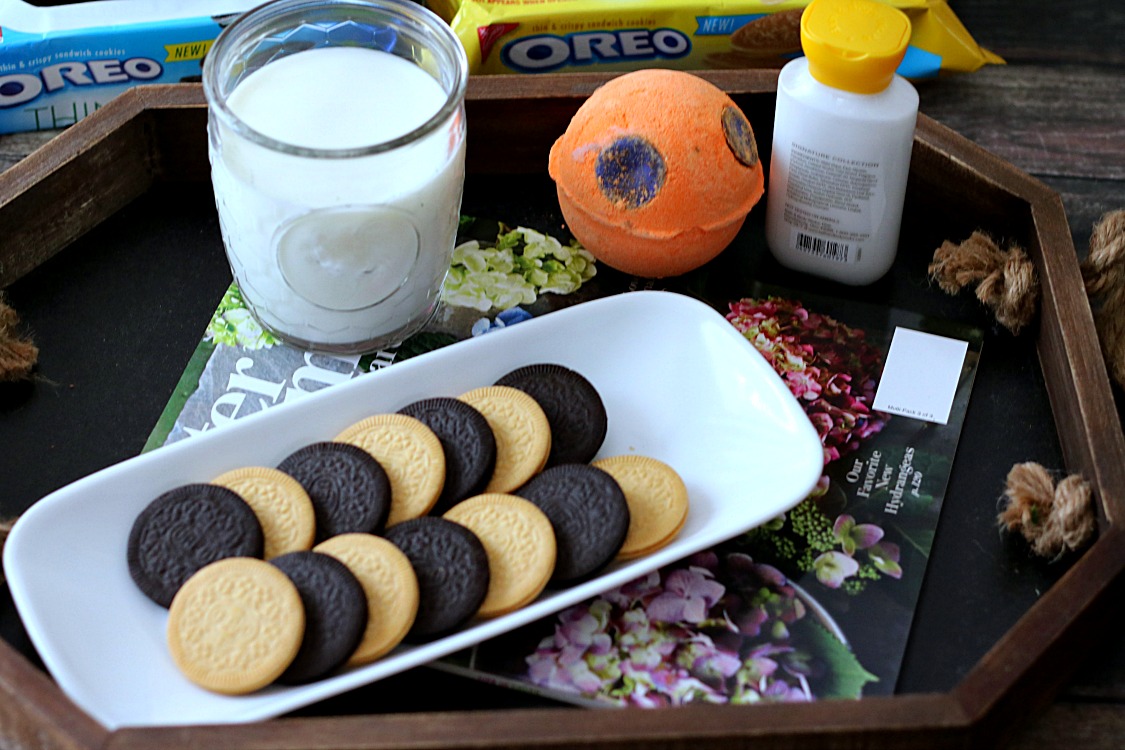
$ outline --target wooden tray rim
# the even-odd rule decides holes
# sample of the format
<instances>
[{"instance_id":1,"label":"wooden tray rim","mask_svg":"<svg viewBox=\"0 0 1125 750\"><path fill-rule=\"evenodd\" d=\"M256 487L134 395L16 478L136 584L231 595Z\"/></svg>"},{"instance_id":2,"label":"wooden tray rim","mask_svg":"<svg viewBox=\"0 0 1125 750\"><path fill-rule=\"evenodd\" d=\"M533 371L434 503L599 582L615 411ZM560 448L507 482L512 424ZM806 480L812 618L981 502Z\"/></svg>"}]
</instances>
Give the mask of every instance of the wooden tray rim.
<instances>
[{"instance_id":1,"label":"wooden tray rim","mask_svg":"<svg viewBox=\"0 0 1125 750\"><path fill-rule=\"evenodd\" d=\"M671 710L630 712L625 722L617 711L584 711L579 722L570 708L277 719L248 725L121 729L111 733L71 703L50 678L4 642L0 644L0 737L17 747L126 748L222 746L242 748L631 747L729 746L838 748L849 747L995 747L1029 711L1048 702L1073 667L1073 654L1105 627L1106 602L1119 594L1125 575L1125 533L1115 521L1125 512L1125 442L1116 413L1104 406L1114 403L1060 197L1045 185L922 114L915 135L916 152L998 188L1028 205L1037 232L1030 252L1042 280L1043 296L1037 344L1068 470L1090 479L1101 513L1100 538L1015 624L949 693L754 707L692 706ZM150 114L206 106L199 84L136 87L52 140L0 177L0 221L15 214L17 225L31 204L59 194L51 178L84 168L116 133L150 135L157 122ZM111 200L91 208L87 197L79 226L63 221L41 234L38 264L148 189L155 180L169 177L149 152L120 166ZM467 101L558 99L581 100L614 74L567 73L533 77L500 76L471 78ZM768 94L776 90L776 71L712 71L700 74L731 93ZM0 254L0 286L13 279Z\"/></svg>"}]
</instances>

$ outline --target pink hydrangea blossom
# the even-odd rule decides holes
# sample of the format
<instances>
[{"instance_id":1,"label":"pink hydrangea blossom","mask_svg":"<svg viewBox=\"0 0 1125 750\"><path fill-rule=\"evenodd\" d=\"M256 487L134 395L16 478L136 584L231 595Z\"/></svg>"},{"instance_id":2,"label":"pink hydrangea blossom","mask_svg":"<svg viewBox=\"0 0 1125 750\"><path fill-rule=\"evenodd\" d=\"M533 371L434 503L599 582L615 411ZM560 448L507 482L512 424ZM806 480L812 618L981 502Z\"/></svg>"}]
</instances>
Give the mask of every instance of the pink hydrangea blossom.
<instances>
[{"instance_id":1,"label":"pink hydrangea blossom","mask_svg":"<svg viewBox=\"0 0 1125 750\"><path fill-rule=\"evenodd\" d=\"M806 609L783 574L772 566L757 564L747 554L708 551L637 579L598 598L559 613L552 636L543 639L527 661L527 678L535 684L635 706L656 707L698 702L737 703L812 699L805 678L808 656L791 644L788 625L806 616ZM715 579L720 576L730 584L725 587Z\"/></svg>"},{"instance_id":2,"label":"pink hydrangea blossom","mask_svg":"<svg viewBox=\"0 0 1125 750\"><path fill-rule=\"evenodd\" d=\"M664 591L649 602L646 608L648 616L653 620L667 622L683 621L693 623L700 623L706 618L711 607L721 598L725 591L725 587L714 580L708 570L693 567L685 570L676 570L669 575L664 584Z\"/></svg>"},{"instance_id":3,"label":"pink hydrangea blossom","mask_svg":"<svg viewBox=\"0 0 1125 750\"><path fill-rule=\"evenodd\" d=\"M901 578L903 572L899 563L900 559L900 549L897 544L887 541L881 541L867 549L868 555L877 569L884 574L897 579Z\"/></svg>"}]
</instances>

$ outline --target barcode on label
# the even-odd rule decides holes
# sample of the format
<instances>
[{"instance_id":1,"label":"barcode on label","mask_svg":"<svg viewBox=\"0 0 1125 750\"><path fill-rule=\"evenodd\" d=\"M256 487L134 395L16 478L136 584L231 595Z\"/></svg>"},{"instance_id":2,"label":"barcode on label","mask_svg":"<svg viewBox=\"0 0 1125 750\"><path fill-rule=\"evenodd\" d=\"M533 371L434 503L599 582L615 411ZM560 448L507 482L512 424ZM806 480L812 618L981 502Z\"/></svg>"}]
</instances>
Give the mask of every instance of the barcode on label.
<instances>
[{"instance_id":1,"label":"barcode on label","mask_svg":"<svg viewBox=\"0 0 1125 750\"><path fill-rule=\"evenodd\" d=\"M851 259L851 246L845 243L798 232L796 238L796 248L805 253L832 261L846 263Z\"/></svg>"}]
</instances>

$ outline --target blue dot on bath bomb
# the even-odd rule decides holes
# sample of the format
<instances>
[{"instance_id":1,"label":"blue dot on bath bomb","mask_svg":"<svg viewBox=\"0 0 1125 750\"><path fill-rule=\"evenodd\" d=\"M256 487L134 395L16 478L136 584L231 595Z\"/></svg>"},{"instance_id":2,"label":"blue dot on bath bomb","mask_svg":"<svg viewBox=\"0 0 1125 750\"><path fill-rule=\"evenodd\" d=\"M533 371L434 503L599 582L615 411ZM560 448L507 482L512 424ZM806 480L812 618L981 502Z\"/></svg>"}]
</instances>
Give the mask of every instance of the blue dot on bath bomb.
<instances>
[{"instance_id":1,"label":"blue dot on bath bomb","mask_svg":"<svg viewBox=\"0 0 1125 750\"><path fill-rule=\"evenodd\" d=\"M721 116L723 130L727 144L737 159L747 166L752 167L758 163L758 156L756 143L751 126L742 112L735 107L727 105L723 110Z\"/></svg>"},{"instance_id":2,"label":"blue dot on bath bomb","mask_svg":"<svg viewBox=\"0 0 1125 750\"><path fill-rule=\"evenodd\" d=\"M599 189L611 201L634 209L642 207L656 197L665 181L666 169L664 158L654 146L642 137L630 135L618 138L600 152L595 165L595 172Z\"/></svg>"}]
</instances>

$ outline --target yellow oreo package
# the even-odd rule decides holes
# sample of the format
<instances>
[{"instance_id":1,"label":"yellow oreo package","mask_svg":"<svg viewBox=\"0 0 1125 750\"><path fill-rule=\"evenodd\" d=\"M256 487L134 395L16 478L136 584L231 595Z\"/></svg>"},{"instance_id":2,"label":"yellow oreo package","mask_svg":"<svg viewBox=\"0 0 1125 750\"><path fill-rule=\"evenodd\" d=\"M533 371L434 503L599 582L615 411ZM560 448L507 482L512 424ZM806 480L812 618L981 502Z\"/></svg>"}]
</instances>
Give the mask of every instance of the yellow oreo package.
<instances>
[{"instance_id":1,"label":"yellow oreo package","mask_svg":"<svg viewBox=\"0 0 1125 750\"><path fill-rule=\"evenodd\" d=\"M715 0L706 3L687 0L429 0L428 6L447 21L463 42L474 74L524 74L585 71L626 71L652 67L692 70L732 68L777 67L800 54L799 17L809 0ZM944 0L879 0L904 11L910 17L913 29L910 46L898 72L908 78L921 79L952 72L971 72L987 64L1004 62L998 56L978 46Z\"/></svg>"}]
</instances>

